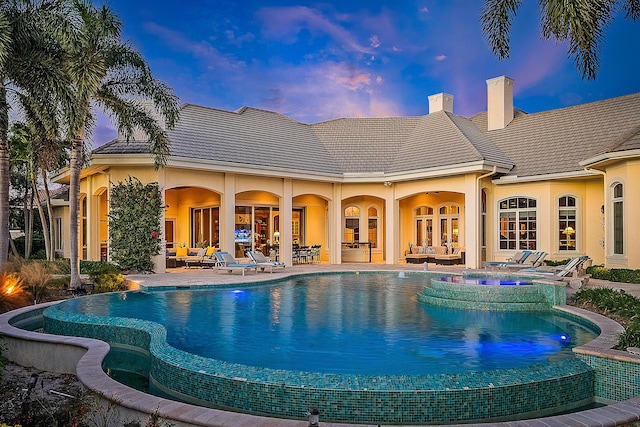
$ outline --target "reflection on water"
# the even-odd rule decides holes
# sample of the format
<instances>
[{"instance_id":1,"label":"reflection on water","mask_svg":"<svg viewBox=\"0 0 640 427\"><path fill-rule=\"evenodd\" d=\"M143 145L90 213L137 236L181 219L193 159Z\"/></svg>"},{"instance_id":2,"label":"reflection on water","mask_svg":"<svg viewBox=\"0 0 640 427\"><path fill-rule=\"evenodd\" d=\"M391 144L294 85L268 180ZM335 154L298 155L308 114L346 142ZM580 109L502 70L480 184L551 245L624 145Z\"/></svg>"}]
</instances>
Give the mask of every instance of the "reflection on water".
<instances>
[{"instance_id":1,"label":"reflection on water","mask_svg":"<svg viewBox=\"0 0 640 427\"><path fill-rule=\"evenodd\" d=\"M545 313L521 313L460 310L418 304L415 297L427 283L426 275L407 274L403 279L396 274L322 275L291 278L276 284L236 288L141 292L105 294L70 300L61 304L62 309L106 316L132 317L159 322L167 328L169 345L203 356L246 365L301 371L368 374L377 375L454 373L516 367L545 362L548 358L573 357L570 348L593 339L594 334L580 325L565 318Z\"/></svg>"}]
</instances>

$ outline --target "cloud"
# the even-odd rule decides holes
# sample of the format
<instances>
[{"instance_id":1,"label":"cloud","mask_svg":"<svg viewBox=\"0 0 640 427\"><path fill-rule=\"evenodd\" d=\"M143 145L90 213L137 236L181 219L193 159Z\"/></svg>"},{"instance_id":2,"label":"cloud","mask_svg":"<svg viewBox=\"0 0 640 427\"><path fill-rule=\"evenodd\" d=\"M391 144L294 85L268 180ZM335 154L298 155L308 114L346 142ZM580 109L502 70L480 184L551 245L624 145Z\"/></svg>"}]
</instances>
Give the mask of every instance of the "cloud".
<instances>
[{"instance_id":1,"label":"cloud","mask_svg":"<svg viewBox=\"0 0 640 427\"><path fill-rule=\"evenodd\" d=\"M370 44L370 46L374 48L378 48L381 44L381 43L377 35L374 35L369 38Z\"/></svg>"},{"instance_id":2,"label":"cloud","mask_svg":"<svg viewBox=\"0 0 640 427\"><path fill-rule=\"evenodd\" d=\"M282 63L280 67L272 66L262 74L264 84L270 88L259 87L255 88L265 94L258 107L279 112L297 120L308 123L343 117L373 117L402 115L403 110L394 98L398 94L393 90L387 90L383 84L383 76L372 77L368 71L345 62L328 61L321 63L311 62L296 66Z\"/></svg>"},{"instance_id":3,"label":"cloud","mask_svg":"<svg viewBox=\"0 0 640 427\"><path fill-rule=\"evenodd\" d=\"M447 56L443 54L436 56L433 58L437 61L443 61L447 59Z\"/></svg>"},{"instance_id":4,"label":"cloud","mask_svg":"<svg viewBox=\"0 0 640 427\"><path fill-rule=\"evenodd\" d=\"M222 53L210 43L207 41L196 42L189 39L181 33L164 27L152 22L143 24L145 31L158 37L167 45L176 51L188 53L196 59L204 62L207 66L207 68L222 71L231 71L246 67L246 62L239 60L231 55L226 55Z\"/></svg>"},{"instance_id":5,"label":"cloud","mask_svg":"<svg viewBox=\"0 0 640 427\"><path fill-rule=\"evenodd\" d=\"M285 41L291 44L296 43L298 35L302 29L307 29L314 35L325 34L330 36L333 40L341 45L346 51L357 52L372 53L371 49L360 44L355 36L345 28L333 22L318 10L303 6L297 6L293 7L269 7L260 9L255 15L264 22L263 35L266 38Z\"/></svg>"},{"instance_id":6,"label":"cloud","mask_svg":"<svg viewBox=\"0 0 640 427\"><path fill-rule=\"evenodd\" d=\"M422 7L419 9L419 13L422 14L424 14L429 13L429 9L426 7Z\"/></svg>"}]
</instances>

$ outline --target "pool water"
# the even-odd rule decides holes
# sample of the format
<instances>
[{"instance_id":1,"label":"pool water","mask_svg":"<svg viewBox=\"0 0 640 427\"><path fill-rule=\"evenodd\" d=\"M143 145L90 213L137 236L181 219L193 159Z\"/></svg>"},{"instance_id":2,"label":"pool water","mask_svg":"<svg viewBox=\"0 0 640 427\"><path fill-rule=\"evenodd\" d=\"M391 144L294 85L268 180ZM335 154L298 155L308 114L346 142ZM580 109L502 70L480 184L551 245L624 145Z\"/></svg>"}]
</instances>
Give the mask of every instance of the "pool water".
<instances>
[{"instance_id":1,"label":"pool water","mask_svg":"<svg viewBox=\"0 0 640 427\"><path fill-rule=\"evenodd\" d=\"M439 281L451 283L461 283L479 285L488 285L511 286L528 286L533 284L531 280L519 279L496 278L490 277L461 276L460 276L446 276L438 278Z\"/></svg>"},{"instance_id":2,"label":"pool water","mask_svg":"<svg viewBox=\"0 0 640 427\"><path fill-rule=\"evenodd\" d=\"M570 348L591 341L596 335L575 321L548 313L485 312L436 307L418 303L416 296L428 282L428 275L410 274L400 277L396 274L329 274L304 276L262 285L235 287L219 287L193 290L141 291L95 295L66 301L58 305L61 310L104 316L131 317L161 323L167 330L167 342L172 346L190 353L223 361L258 367L310 372L377 375L410 375L472 372L520 367L545 362L551 358L573 357Z\"/></svg>"}]
</instances>

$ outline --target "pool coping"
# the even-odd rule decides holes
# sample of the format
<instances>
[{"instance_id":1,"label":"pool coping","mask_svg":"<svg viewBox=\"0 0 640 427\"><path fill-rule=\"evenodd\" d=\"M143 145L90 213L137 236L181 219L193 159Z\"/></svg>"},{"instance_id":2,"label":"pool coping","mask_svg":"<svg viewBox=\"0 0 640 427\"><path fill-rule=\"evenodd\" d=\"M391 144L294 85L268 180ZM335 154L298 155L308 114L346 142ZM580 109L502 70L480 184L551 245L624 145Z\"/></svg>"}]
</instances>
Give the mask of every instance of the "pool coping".
<instances>
[{"instance_id":1,"label":"pool coping","mask_svg":"<svg viewBox=\"0 0 640 427\"><path fill-rule=\"evenodd\" d=\"M52 335L18 329L10 324L10 320L35 310L41 310L59 302L54 302L24 308L0 315L0 330L7 344L6 358L19 364L45 370L75 374L86 387L108 401L118 402L119 406L142 419L154 412L170 420L177 426L242 426L297 427L308 426L307 421L265 417L206 408L153 396L136 390L117 382L106 375L102 369L102 361L110 349L107 343L93 339ZM640 420L640 396L604 407L563 415L519 421L454 425L503 426L583 426L590 427L619 425ZM626 352L610 349L617 342L617 335L623 330L621 326L609 318L571 306L554 306L559 310L583 317L597 325L602 333L586 345L574 348L575 353L610 357L616 360L640 363L640 357ZM321 425L339 427L362 427L368 424L326 423L321 420ZM24 351L25 346L48 349L39 358L36 351Z\"/></svg>"}]
</instances>

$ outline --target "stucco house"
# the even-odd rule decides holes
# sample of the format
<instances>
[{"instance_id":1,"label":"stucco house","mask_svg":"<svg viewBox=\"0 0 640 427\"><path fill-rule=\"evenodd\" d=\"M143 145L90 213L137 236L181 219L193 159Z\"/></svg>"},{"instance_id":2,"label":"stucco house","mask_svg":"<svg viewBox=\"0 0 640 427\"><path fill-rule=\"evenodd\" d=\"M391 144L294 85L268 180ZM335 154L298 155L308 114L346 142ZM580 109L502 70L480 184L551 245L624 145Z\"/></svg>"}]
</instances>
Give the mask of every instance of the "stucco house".
<instances>
[{"instance_id":1,"label":"stucco house","mask_svg":"<svg viewBox=\"0 0 640 427\"><path fill-rule=\"evenodd\" d=\"M166 203L164 239L168 248L181 244L192 246L203 241L241 257L248 248L274 253L290 265L295 245L321 245L321 258L325 264L358 261L393 264L403 262L409 245L464 249L467 268L481 267L485 260L503 260L523 249L544 250L555 260L586 254L596 263L619 268L640 268L640 229L632 222L640 208L640 93L530 115L513 107L513 80L504 76L487 80L487 110L468 118L453 113L453 96L443 93L429 96L429 114L420 117L344 118L306 125L278 113L247 107L230 111L185 104L177 127L168 132L172 152L166 167L156 171L145 143L116 139L94 150L90 164L81 174L81 258L94 260L108 257L108 235L107 218L109 185L134 176L145 182L158 181ZM164 254L156 258L156 272L165 271ZM67 214L59 209L63 230L68 228ZM57 182L68 182L68 171L60 171Z\"/></svg>"}]
</instances>

